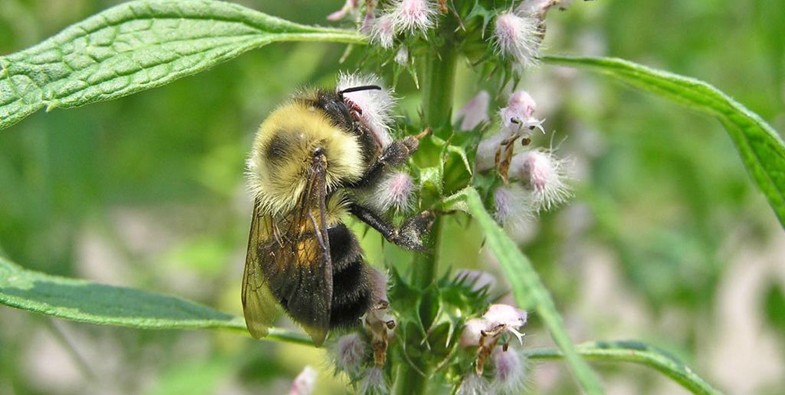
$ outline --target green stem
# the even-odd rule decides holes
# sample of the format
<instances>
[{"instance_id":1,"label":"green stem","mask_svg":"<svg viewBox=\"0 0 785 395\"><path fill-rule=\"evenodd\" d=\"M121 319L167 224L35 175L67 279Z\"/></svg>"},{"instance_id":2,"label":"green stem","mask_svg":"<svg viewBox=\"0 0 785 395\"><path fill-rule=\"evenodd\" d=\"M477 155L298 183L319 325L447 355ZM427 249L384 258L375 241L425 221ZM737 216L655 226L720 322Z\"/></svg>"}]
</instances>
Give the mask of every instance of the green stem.
<instances>
[{"instance_id":1,"label":"green stem","mask_svg":"<svg viewBox=\"0 0 785 395\"><path fill-rule=\"evenodd\" d=\"M423 121L425 125L438 129L450 124L455 85L455 77L458 53L456 51L456 45L448 34L445 39L443 45L429 52L426 56L422 78L423 84Z\"/></svg>"},{"instance_id":2,"label":"green stem","mask_svg":"<svg viewBox=\"0 0 785 395\"><path fill-rule=\"evenodd\" d=\"M423 126L433 128L436 133L443 130L449 130L454 92L455 76L458 55L452 34L452 29L447 22L442 27L439 35L444 41L426 54L422 69L423 92ZM438 244L441 237L440 217L436 217L425 246L433 253L428 254L416 253L413 260L410 282L415 289L423 290L423 294L419 308L419 314L424 328L429 328L434 318L433 303L431 285L435 282L438 271ZM393 393L397 395L418 395L426 392L430 370L425 355L419 353L411 358L410 363L400 363L395 372L396 377ZM431 190L420 193L423 198L423 207L431 207L441 199L440 191ZM420 347L424 339L418 338L408 340L409 345Z\"/></svg>"}]
</instances>

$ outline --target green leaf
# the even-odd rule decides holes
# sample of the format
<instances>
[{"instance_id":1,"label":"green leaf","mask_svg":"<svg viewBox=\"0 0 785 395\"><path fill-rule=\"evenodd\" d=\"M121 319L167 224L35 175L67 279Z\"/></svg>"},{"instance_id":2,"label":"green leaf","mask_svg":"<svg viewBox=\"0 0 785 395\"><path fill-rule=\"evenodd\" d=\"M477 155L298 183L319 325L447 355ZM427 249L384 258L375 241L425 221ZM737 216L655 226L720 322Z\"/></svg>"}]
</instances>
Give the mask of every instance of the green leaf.
<instances>
[{"instance_id":1,"label":"green leaf","mask_svg":"<svg viewBox=\"0 0 785 395\"><path fill-rule=\"evenodd\" d=\"M636 341L616 341L614 342L597 342L581 344L577 348L579 354L587 360L613 362L628 362L641 364L652 368L669 377L694 394L703 395L720 395L719 391L713 388L690 368L677 358L659 349L644 343ZM532 349L525 352L530 359L540 359L544 360L561 358L563 354L559 351L554 349Z\"/></svg>"},{"instance_id":2,"label":"green leaf","mask_svg":"<svg viewBox=\"0 0 785 395\"><path fill-rule=\"evenodd\" d=\"M776 131L759 116L714 87L702 81L650 68L624 60L611 58L571 57L549 56L543 59L546 63L588 68L612 76L641 89L646 90L717 117L726 129L737 148L748 171L767 198L781 224L785 227L785 145Z\"/></svg>"},{"instance_id":3,"label":"green leaf","mask_svg":"<svg viewBox=\"0 0 785 395\"><path fill-rule=\"evenodd\" d=\"M53 276L27 270L5 259L0 256L0 303L11 307L65 319L95 324L122 326L144 329L200 329L215 328L239 330L245 332L246 328L242 318L176 297L129 288L99 284L87 281ZM271 327L270 335L264 339L304 344L311 344L310 339L302 335Z\"/></svg>"},{"instance_id":4,"label":"green leaf","mask_svg":"<svg viewBox=\"0 0 785 395\"><path fill-rule=\"evenodd\" d=\"M516 303L522 308L533 307L539 317L549 331L555 343L563 353L573 374L583 390L590 394L600 394L604 393L597 377L587 364L578 354L564 327L563 321L556 309L553 300L528 259L487 212L477 191L471 187L465 189L445 200L444 204L446 209L465 210L477 221L484 232L486 244L497 258L503 270L507 280L511 285Z\"/></svg>"},{"instance_id":5,"label":"green leaf","mask_svg":"<svg viewBox=\"0 0 785 395\"><path fill-rule=\"evenodd\" d=\"M300 25L280 19L228 2L208 0L138 0L125 3L102 12L69 27L60 33L33 47L0 58L0 129L8 127L41 108L74 107L94 102L113 99L166 84L179 78L202 71L250 50L275 42L292 41L321 41L351 43L365 43L364 37L353 31Z\"/></svg>"}]
</instances>

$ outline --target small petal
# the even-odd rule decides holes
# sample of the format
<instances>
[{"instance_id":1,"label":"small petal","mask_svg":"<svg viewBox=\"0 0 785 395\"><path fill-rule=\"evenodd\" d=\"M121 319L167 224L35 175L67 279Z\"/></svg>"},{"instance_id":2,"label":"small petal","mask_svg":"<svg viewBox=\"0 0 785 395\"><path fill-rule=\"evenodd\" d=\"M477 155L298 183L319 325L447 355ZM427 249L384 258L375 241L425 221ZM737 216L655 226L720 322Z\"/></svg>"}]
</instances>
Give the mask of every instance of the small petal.
<instances>
[{"instance_id":1,"label":"small petal","mask_svg":"<svg viewBox=\"0 0 785 395\"><path fill-rule=\"evenodd\" d=\"M519 394L523 392L526 380L526 372L525 359L519 352L512 348L505 350L502 348L498 347L493 351L492 358L495 370L491 385L495 393L502 394Z\"/></svg>"},{"instance_id":2,"label":"small petal","mask_svg":"<svg viewBox=\"0 0 785 395\"><path fill-rule=\"evenodd\" d=\"M469 131L474 129L480 124L489 120L488 114L488 110L490 102L490 96L488 92L483 90L481 91L462 107L456 114L456 118L462 120L459 130L464 131Z\"/></svg>"},{"instance_id":3,"label":"small petal","mask_svg":"<svg viewBox=\"0 0 785 395\"><path fill-rule=\"evenodd\" d=\"M370 348L364 339L356 332L340 337L330 349L330 353L335 363L336 368L340 371L346 372L352 377L356 377L360 371L367 359Z\"/></svg>"},{"instance_id":4,"label":"small petal","mask_svg":"<svg viewBox=\"0 0 785 395\"><path fill-rule=\"evenodd\" d=\"M532 150L517 154L512 158L510 166L510 178L521 180L533 193L534 201L538 208L548 210L568 200L571 196L568 186L565 182L566 177L563 161L555 157L550 151L542 150Z\"/></svg>"},{"instance_id":5,"label":"small petal","mask_svg":"<svg viewBox=\"0 0 785 395\"><path fill-rule=\"evenodd\" d=\"M357 106L361 111L360 117L361 121L371 132L375 140L381 149L385 148L392 142L392 138L390 134L390 125L392 122L392 108L395 102L390 90L384 88L382 82L381 78L372 74L365 75L357 74L340 74L337 86L338 91L353 87L369 85L374 85L382 87L384 89L379 90L365 90L346 93L344 97Z\"/></svg>"},{"instance_id":6,"label":"small petal","mask_svg":"<svg viewBox=\"0 0 785 395\"><path fill-rule=\"evenodd\" d=\"M289 395L311 395L313 392L318 374L318 372L314 369L309 366L305 366L305 367L302 371L295 379L290 390Z\"/></svg>"},{"instance_id":7,"label":"small petal","mask_svg":"<svg viewBox=\"0 0 785 395\"><path fill-rule=\"evenodd\" d=\"M542 37L542 33L540 26L541 21L537 18L528 14L521 13L520 15L512 12L506 12L496 17L494 31L494 39L498 53L504 57L510 58L520 66L525 67L530 67L538 63L537 57Z\"/></svg>"},{"instance_id":8,"label":"small petal","mask_svg":"<svg viewBox=\"0 0 785 395\"><path fill-rule=\"evenodd\" d=\"M395 31L398 32L406 31L413 32L416 30L424 31L430 28L434 25L433 17L437 12L433 5L429 0L398 0L393 4L392 13L394 19Z\"/></svg>"}]
</instances>

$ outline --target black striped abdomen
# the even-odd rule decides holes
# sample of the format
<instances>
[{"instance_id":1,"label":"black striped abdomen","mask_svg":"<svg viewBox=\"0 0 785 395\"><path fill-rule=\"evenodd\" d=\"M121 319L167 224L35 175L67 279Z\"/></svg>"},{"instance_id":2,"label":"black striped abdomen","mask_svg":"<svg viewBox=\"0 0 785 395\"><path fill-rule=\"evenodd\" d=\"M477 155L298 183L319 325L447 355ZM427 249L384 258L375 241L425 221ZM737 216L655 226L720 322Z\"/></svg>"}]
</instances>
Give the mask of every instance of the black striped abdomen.
<instances>
[{"instance_id":1,"label":"black striped abdomen","mask_svg":"<svg viewBox=\"0 0 785 395\"><path fill-rule=\"evenodd\" d=\"M355 236L345 225L341 223L328 230L333 273L333 294L331 303L330 322L330 327L347 327L360 325L359 318L372 306L372 278L369 272L371 269L365 264L361 249Z\"/></svg>"}]
</instances>

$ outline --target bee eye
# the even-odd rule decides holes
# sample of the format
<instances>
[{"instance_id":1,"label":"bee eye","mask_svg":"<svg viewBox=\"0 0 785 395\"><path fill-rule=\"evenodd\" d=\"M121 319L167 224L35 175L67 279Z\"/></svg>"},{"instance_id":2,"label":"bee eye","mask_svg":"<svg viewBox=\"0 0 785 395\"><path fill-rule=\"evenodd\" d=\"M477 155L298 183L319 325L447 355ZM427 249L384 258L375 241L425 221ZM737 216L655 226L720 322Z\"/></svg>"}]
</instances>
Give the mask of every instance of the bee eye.
<instances>
[{"instance_id":1,"label":"bee eye","mask_svg":"<svg viewBox=\"0 0 785 395\"><path fill-rule=\"evenodd\" d=\"M312 154L314 158L316 158L325 154L325 152L324 148L320 147L318 147L314 149Z\"/></svg>"}]
</instances>

